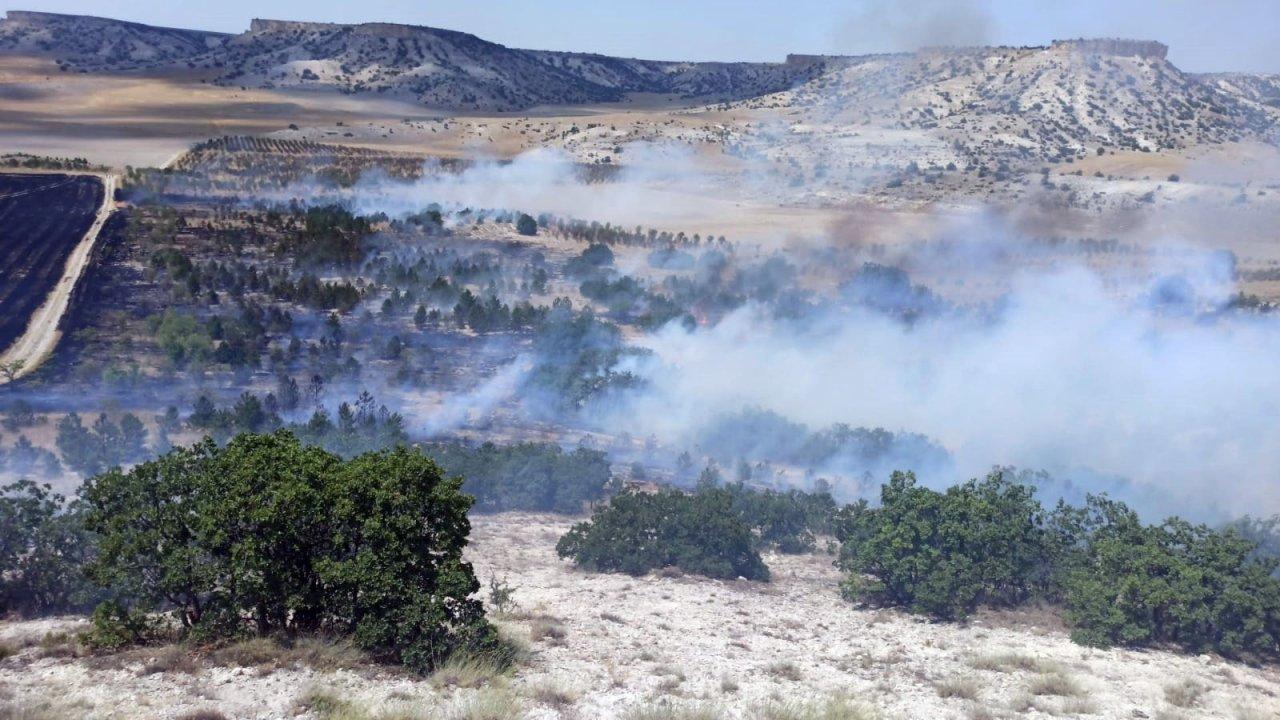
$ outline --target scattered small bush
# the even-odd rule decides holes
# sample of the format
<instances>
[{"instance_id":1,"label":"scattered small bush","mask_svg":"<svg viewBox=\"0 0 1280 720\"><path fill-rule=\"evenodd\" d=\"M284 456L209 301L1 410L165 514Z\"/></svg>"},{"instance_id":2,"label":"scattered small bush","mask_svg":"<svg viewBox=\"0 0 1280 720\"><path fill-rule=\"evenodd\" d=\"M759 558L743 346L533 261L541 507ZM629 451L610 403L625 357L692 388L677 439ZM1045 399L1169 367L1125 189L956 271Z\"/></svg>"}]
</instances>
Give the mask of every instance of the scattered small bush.
<instances>
[{"instance_id":1,"label":"scattered small bush","mask_svg":"<svg viewBox=\"0 0 1280 720\"><path fill-rule=\"evenodd\" d=\"M953 677L941 681L935 684L935 688L939 697L946 698L956 698L973 701L977 700L980 692L978 682L970 677Z\"/></svg>"},{"instance_id":2,"label":"scattered small bush","mask_svg":"<svg viewBox=\"0 0 1280 720\"><path fill-rule=\"evenodd\" d=\"M778 678L794 682L802 679L802 674L799 668L795 663L788 661L778 661L765 668L766 672Z\"/></svg>"},{"instance_id":3,"label":"scattered small bush","mask_svg":"<svg viewBox=\"0 0 1280 720\"><path fill-rule=\"evenodd\" d=\"M548 681L537 685L533 688L531 695L538 702L559 709L565 708L574 705L578 700L580 696L577 691L557 683Z\"/></svg>"},{"instance_id":4,"label":"scattered small bush","mask_svg":"<svg viewBox=\"0 0 1280 720\"><path fill-rule=\"evenodd\" d=\"M1081 695L1082 691L1078 683L1070 676L1061 672L1052 672L1036 676L1028 684L1027 691L1034 696L1050 696L1073 697Z\"/></svg>"},{"instance_id":5,"label":"scattered small bush","mask_svg":"<svg viewBox=\"0 0 1280 720\"><path fill-rule=\"evenodd\" d=\"M1164 697L1169 704L1180 708L1190 708L1196 705L1205 691L1205 687L1194 680L1186 679L1164 687Z\"/></svg>"}]
</instances>

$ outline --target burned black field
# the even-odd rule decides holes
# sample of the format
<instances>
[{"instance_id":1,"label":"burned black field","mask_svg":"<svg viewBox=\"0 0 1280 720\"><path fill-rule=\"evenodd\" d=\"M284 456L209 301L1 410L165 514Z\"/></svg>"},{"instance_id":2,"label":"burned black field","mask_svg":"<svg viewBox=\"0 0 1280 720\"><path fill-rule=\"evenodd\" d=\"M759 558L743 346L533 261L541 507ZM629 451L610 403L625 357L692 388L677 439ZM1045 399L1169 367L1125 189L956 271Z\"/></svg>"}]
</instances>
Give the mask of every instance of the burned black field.
<instances>
[{"instance_id":1,"label":"burned black field","mask_svg":"<svg viewBox=\"0 0 1280 720\"><path fill-rule=\"evenodd\" d=\"M29 318L61 276L68 257L92 223L103 194L103 184L97 177L44 174L0 174L0 348L8 346L23 332Z\"/></svg>"}]
</instances>

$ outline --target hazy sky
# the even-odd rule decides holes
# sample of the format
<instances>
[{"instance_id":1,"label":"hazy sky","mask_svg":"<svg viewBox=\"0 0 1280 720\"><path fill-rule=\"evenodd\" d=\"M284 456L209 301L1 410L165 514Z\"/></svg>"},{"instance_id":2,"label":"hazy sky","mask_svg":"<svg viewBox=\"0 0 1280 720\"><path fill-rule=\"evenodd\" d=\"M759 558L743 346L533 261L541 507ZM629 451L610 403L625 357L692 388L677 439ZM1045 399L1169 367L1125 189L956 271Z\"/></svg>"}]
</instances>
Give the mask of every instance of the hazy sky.
<instances>
[{"instance_id":1,"label":"hazy sky","mask_svg":"<svg viewBox=\"0 0 1280 720\"><path fill-rule=\"evenodd\" d=\"M226 0L193 2L186 0L0 0L0 8L93 14L162 25L241 32L252 17L343 22L390 21L457 29L514 47L584 51L656 59L734 60L780 60L787 52L856 53L904 49L933 44L1044 44L1053 38L1112 36L1157 39L1171 45L1170 58L1183 69L1196 71L1241 70L1280 72L1280 0L914 0L906 3L889 0L419 0Z\"/></svg>"}]
</instances>

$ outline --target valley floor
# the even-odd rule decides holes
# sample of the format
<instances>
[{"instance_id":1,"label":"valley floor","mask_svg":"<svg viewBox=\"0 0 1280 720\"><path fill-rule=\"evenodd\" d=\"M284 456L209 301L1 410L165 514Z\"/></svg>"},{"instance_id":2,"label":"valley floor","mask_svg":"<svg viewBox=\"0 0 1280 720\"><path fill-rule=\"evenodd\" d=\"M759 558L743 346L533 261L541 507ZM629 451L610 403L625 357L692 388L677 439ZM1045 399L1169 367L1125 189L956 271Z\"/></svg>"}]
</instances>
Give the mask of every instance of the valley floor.
<instances>
[{"instance_id":1,"label":"valley floor","mask_svg":"<svg viewBox=\"0 0 1280 720\"><path fill-rule=\"evenodd\" d=\"M611 718L664 704L715 710L727 717L797 717L763 711L772 702L812 702L842 695L874 717L909 719L1029 717L1262 719L1280 717L1280 667L1255 668L1210 656L1189 656L1160 651L1096 650L1074 645L1051 613L986 614L965 625L931 623L896 612L857 609L840 599L831 555L766 556L774 578L771 583L726 582L662 573L639 578L582 573L556 557L553 546L572 521L560 517L511 513L475 517L470 557L483 584L495 577L512 585L518 607L498 621L509 634L527 639L530 655L497 692L529 718ZM50 630L65 630L83 620L0 623L0 642L27 647L0 663L0 718L5 706L62 710L65 718L175 718L197 710L216 709L230 718L319 717L298 701L319 689L363 707L392 709L413 706L454 718L477 717L475 699L485 691L454 689L387 669L322 672L300 667L268 671L199 665L166 672L147 671L147 658L114 663L45 655L35 643Z\"/></svg>"}]
</instances>

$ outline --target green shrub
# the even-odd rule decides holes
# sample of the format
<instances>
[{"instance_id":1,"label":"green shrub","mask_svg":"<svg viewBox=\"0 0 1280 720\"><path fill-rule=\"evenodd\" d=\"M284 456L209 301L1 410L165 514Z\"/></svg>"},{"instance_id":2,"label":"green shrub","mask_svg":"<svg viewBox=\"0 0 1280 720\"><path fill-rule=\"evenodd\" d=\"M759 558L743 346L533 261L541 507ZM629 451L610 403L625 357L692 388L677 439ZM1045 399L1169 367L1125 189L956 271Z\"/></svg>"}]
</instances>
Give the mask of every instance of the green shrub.
<instances>
[{"instance_id":1,"label":"green shrub","mask_svg":"<svg viewBox=\"0 0 1280 720\"><path fill-rule=\"evenodd\" d=\"M1272 576L1277 561L1252 557L1255 546L1232 532L1222 532L1172 518L1159 526L1132 525L1095 536L1088 545L1084 563L1072 572L1066 584L1067 620L1072 624L1072 639L1087 645L1128 645L1175 644L1192 651L1213 650L1228 656L1280 657L1280 582Z\"/></svg>"},{"instance_id":2,"label":"green shrub","mask_svg":"<svg viewBox=\"0 0 1280 720\"><path fill-rule=\"evenodd\" d=\"M1043 528L1045 516L1030 487L1011 483L998 473L950 488L944 494L917 485L913 474L896 472L882 490L880 507L859 513L846 530L850 535L842 547L840 565L848 574L844 589L848 597L883 606L900 606L942 618L962 618L981 604L1013 605L1034 595L1048 549Z\"/></svg>"},{"instance_id":3,"label":"green shrub","mask_svg":"<svg viewBox=\"0 0 1280 720\"><path fill-rule=\"evenodd\" d=\"M580 448L566 453L557 445L549 443L526 443L504 446L487 443L474 447L453 443L432 445L430 450L441 465L451 474L461 475L464 479L463 490L476 497L476 509L485 512L521 510L579 514L587 503L597 501L604 497L607 485L611 478L609 462L604 452Z\"/></svg>"},{"instance_id":4,"label":"green shrub","mask_svg":"<svg viewBox=\"0 0 1280 720\"><path fill-rule=\"evenodd\" d=\"M750 530L733 506L733 494L722 489L707 489L691 494L669 489L650 494L630 491L615 496L608 505L597 510L590 520L575 525L557 544L557 552L563 558L572 558L578 565L591 570L639 575L662 567L677 567L687 572L717 578L743 578L767 581L769 573L755 548Z\"/></svg>"},{"instance_id":5,"label":"green shrub","mask_svg":"<svg viewBox=\"0 0 1280 720\"><path fill-rule=\"evenodd\" d=\"M459 491L460 479L446 479L436 464L420 452L402 448L361 455L347 461L316 447L304 447L289 432L267 435L242 434L220 449L210 439L124 471L114 469L85 484L86 524L101 536L100 553L91 570L101 582L119 585L130 613L169 606L186 634L205 639L272 634L323 633L352 637L359 646L383 658L426 671L459 649L493 649L501 645L475 597L480 585L462 555L470 528L466 515L472 500Z\"/></svg>"},{"instance_id":6,"label":"green shrub","mask_svg":"<svg viewBox=\"0 0 1280 720\"><path fill-rule=\"evenodd\" d=\"M101 603L95 608L91 616L89 629L82 634L82 640L92 649L102 651L113 651L135 645L150 644L161 636L161 627L144 612L127 608L117 602L108 600Z\"/></svg>"},{"instance_id":7,"label":"green shrub","mask_svg":"<svg viewBox=\"0 0 1280 720\"><path fill-rule=\"evenodd\" d=\"M103 596L82 572L83 565L94 554L94 539L84 530L79 504L66 502L47 486L23 480L0 488L0 614L11 613L31 616L55 613L80 612L91 608Z\"/></svg>"},{"instance_id":8,"label":"green shrub","mask_svg":"<svg viewBox=\"0 0 1280 720\"><path fill-rule=\"evenodd\" d=\"M794 489L784 492L751 489L740 483L725 485L723 491L731 494L733 507L745 524L750 527L758 547L772 547L783 553L797 554L811 551L815 548L816 534L830 531L832 518L836 510L835 502L828 493L808 493ZM702 486L699 491L710 489Z\"/></svg>"},{"instance_id":9,"label":"green shrub","mask_svg":"<svg viewBox=\"0 0 1280 720\"><path fill-rule=\"evenodd\" d=\"M1191 651L1211 650L1230 656L1280 658L1280 581L1273 576L1279 562L1232 528L1222 532L1174 518L1156 526L1144 526L1133 509L1105 497L1089 496L1083 508L1060 503L1052 512L1044 512L1029 485L1012 482L998 471L981 480L975 480L938 492L917 486L911 473L895 473L881 492L881 507L849 506L834 514L833 524L842 540L840 565L847 574L843 589L850 598L878 605L899 606L945 619L963 617L980 605L1013 606L1034 598L1063 603L1075 641L1096 646L1174 644Z\"/></svg>"}]
</instances>

